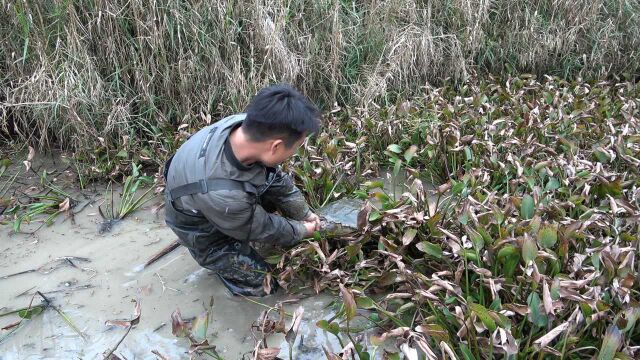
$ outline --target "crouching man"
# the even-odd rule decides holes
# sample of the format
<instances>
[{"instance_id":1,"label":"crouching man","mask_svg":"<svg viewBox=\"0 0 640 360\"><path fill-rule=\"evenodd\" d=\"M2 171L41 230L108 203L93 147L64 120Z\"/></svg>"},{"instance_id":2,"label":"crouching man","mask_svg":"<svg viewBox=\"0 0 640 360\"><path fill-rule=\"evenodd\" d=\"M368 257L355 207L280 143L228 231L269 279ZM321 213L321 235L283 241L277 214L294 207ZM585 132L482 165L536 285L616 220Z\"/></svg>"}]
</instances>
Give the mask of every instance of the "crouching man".
<instances>
[{"instance_id":1,"label":"crouching man","mask_svg":"<svg viewBox=\"0 0 640 360\"><path fill-rule=\"evenodd\" d=\"M251 246L250 241L292 246L319 229L319 218L310 209L301 193L289 176L279 169L279 165L295 154L307 135L316 132L319 127L319 112L311 102L290 86L276 85L261 90L252 100L244 113L230 116L200 130L183 144L165 166L166 187L165 192L166 213L165 221L200 265L217 273L227 288L234 294L253 296L264 296L263 280L270 267Z\"/></svg>"}]
</instances>

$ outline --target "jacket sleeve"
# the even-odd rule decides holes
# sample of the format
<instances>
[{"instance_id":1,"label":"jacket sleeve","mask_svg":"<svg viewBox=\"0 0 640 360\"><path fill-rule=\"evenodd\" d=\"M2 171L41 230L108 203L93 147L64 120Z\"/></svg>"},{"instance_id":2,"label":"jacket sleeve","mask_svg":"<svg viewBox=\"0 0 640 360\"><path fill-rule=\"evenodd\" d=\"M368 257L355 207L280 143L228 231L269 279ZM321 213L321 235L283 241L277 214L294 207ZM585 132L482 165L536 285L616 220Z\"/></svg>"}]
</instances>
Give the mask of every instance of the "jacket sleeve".
<instances>
[{"instance_id":1,"label":"jacket sleeve","mask_svg":"<svg viewBox=\"0 0 640 360\"><path fill-rule=\"evenodd\" d=\"M274 205L285 217L296 220L302 220L309 215L310 209L304 197L298 188L294 185L290 176L277 168L275 172L272 176L274 176L273 182L262 196L262 201Z\"/></svg>"},{"instance_id":2,"label":"jacket sleeve","mask_svg":"<svg viewBox=\"0 0 640 360\"><path fill-rule=\"evenodd\" d=\"M305 228L303 222L287 219L278 215L266 212L260 205L254 205L253 199L246 192L235 190L214 191L193 197L197 207L209 221L213 223L217 229L226 235L237 240L245 240L278 244L288 246L295 244L303 238L305 233Z\"/></svg>"}]
</instances>

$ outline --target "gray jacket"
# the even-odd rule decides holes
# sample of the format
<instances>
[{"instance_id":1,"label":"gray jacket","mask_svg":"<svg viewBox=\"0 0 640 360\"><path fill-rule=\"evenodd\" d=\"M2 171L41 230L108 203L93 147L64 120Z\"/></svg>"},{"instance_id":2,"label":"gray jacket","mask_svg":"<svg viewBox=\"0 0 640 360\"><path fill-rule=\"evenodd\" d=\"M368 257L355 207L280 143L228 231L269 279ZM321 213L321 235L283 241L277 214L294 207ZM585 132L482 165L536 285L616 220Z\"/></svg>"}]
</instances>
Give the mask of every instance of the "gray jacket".
<instances>
[{"instance_id":1,"label":"gray jacket","mask_svg":"<svg viewBox=\"0 0 640 360\"><path fill-rule=\"evenodd\" d=\"M257 163L247 167L236 159L228 142L229 133L245 119L245 113L230 116L200 130L186 141L174 155L167 173L166 186L167 191L188 183L197 182L202 179L221 178L235 180L242 183L247 182L253 185L261 195L256 206L254 196L240 189L215 189L209 192L183 196L174 201L175 207L186 213L198 214L224 234L236 240L277 243L283 245L291 245L301 240L306 232L302 221L309 213L309 208L299 189L294 185L290 177L278 169L269 168ZM284 217L264 210L268 206L274 206Z\"/></svg>"}]
</instances>

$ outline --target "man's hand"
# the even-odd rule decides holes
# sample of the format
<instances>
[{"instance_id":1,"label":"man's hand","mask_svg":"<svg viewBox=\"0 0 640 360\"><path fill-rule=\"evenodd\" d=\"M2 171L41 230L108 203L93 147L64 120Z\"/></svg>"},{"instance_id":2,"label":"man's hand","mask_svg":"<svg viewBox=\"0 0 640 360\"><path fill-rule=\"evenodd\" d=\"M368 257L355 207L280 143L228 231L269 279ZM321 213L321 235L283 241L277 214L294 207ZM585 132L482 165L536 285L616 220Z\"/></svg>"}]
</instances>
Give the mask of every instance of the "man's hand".
<instances>
[{"instance_id":1,"label":"man's hand","mask_svg":"<svg viewBox=\"0 0 640 360\"><path fill-rule=\"evenodd\" d=\"M305 222L313 222L317 224L317 229L315 230L320 230L320 219L318 215L312 212L309 212L309 213L305 219L302 220Z\"/></svg>"},{"instance_id":2,"label":"man's hand","mask_svg":"<svg viewBox=\"0 0 640 360\"><path fill-rule=\"evenodd\" d=\"M318 227L315 222L304 222L304 224L306 231L305 238L308 237L312 237L315 231L320 229Z\"/></svg>"},{"instance_id":3,"label":"man's hand","mask_svg":"<svg viewBox=\"0 0 640 360\"><path fill-rule=\"evenodd\" d=\"M314 232L320 230L320 221L319 217L315 214L314 213L310 213L310 215L306 217L303 221L306 231L305 237L309 237L313 236Z\"/></svg>"}]
</instances>

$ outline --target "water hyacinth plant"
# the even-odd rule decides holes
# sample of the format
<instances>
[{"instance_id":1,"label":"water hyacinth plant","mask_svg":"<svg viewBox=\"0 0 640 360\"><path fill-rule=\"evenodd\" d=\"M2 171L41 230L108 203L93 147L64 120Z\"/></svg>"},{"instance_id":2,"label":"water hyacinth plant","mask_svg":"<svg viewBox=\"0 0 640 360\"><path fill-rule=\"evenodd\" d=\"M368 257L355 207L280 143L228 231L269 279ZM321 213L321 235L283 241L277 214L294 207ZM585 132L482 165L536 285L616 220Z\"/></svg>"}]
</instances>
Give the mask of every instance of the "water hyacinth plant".
<instances>
[{"instance_id":1,"label":"water hyacinth plant","mask_svg":"<svg viewBox=\"0 0 640 360\"><path fill-rule=\"evenodd\" d=\"M359 234L337 240L319 238L283 254L278 263L280 284L293 291L311 287L314 291L347 289L354 295L358 314L368 318L381 328L381 335L367 341L357 340L359 358L367 358L383 340L395 339L398 349L411 359L417 350L429 359L443 358L483 359L500 358L630 359L639 357L640 331L636 325L640 311L636 255L640 244L640 122L638 114L640 92L634 84L568 82L548 77L541 80L527 76L465 84L461 89L427 88L425 97L397 107L386 114L363 114L351 132L348 128L335 149L318 141L307 146L315 171L309 174L332 174L332 168L340 167L353 177L352 165L359 134L367 134L372 140L360 153L360 167L375 172L391 151L392 158L400 159L405 150L415 145L415 158L400 165L413 176L401 201L379 204L386 195L376 188L363 188L373 206L366 206L361 217L366 220ZM434 191L422 182L425 178L440 180ZM323 329L336 330L331 324L322 324ZM333 137L330 127L321 136ZM347 320L355 315L342 313Z\"/></svg>"}]
</instances>

